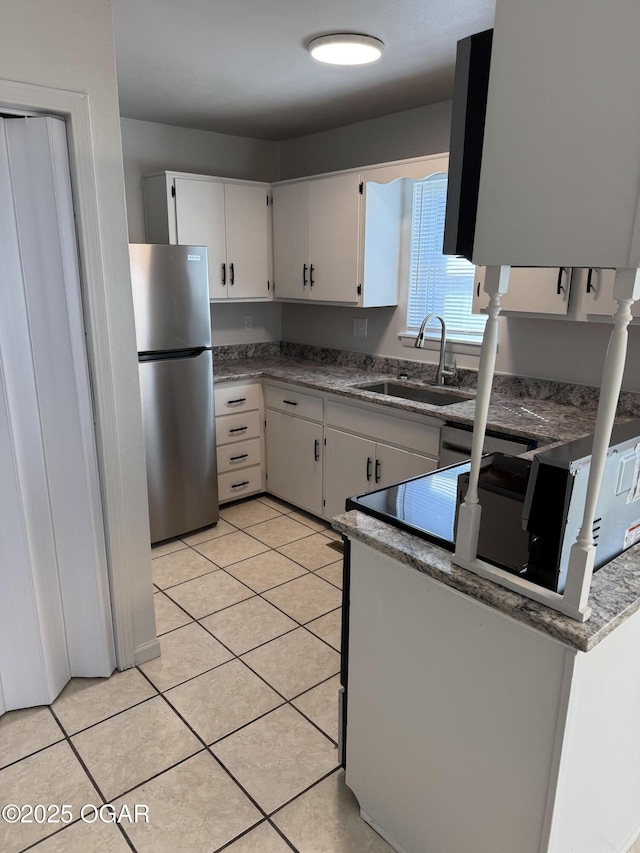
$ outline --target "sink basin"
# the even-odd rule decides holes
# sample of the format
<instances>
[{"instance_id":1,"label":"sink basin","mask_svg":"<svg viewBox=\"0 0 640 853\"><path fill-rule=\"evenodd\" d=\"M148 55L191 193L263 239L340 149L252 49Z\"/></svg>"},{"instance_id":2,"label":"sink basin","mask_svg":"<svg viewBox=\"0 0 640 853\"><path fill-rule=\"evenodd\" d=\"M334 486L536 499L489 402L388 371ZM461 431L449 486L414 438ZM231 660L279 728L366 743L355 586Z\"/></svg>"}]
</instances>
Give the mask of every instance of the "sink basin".
<instances>
[{"instance_id":1,"label":"sink basin","mask_svg":"<svg viewBox=\"0 0 640 853\"><path fill-rule=\"evenodd\" d=\"M445 406L468 400L469 396L462 395L444 388L422 387L390 381L364 384L357 386L360 390L364 390L381 395L398 397L404 399L426 403L438 406Z\"/></svg>"}]
</instances>

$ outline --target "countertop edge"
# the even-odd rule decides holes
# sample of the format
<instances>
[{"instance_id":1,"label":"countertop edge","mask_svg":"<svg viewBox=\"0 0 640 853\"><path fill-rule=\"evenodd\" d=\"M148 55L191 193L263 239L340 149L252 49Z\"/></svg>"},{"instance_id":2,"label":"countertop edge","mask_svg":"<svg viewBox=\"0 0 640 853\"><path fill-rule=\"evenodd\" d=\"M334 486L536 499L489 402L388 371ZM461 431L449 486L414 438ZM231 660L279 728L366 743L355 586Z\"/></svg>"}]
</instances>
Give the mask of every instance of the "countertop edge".
<instances>
[{"instance_id":1,"label":"countertop edge","mask_svg":"<svg viewBox=\"0 0 640 853\"><path fill-rule=\"evenodd\" d=\"M591 618L583 623L579 622L454 564L448 552L417 537L355 510L334 517L332 527L343 535L361 542L429 576L435 580L579 651L589 652L614 630L640 609L640 600L636 597L621 609L609 614L605 606L599 607L597 602L592 603L593 611ZM600 571L617 568L614 564L627 562L618 558Z\"/></svg>"}]
</instances>

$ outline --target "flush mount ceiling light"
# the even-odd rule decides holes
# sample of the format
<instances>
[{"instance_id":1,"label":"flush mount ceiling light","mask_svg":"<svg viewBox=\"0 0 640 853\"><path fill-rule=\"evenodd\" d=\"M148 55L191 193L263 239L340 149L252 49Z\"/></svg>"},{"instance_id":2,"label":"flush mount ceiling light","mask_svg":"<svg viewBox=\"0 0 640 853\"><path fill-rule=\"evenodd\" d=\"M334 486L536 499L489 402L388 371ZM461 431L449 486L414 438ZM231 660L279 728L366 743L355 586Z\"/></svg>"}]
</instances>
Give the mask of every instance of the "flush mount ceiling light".
<instances>
[{"instance_id":1,"label":"flush mount ceiling light","mask_svg":"<svg viewBox=\"0 0 640 853\"><path fill-rule=\"evenodd\" d=\"M383 42L373 37L361 34L339 33L315 38L309 43L308 48L313 58L320 62L338 65L358 65L373 62L380 58L384 47Z\"/></svg>"}]
</instances>

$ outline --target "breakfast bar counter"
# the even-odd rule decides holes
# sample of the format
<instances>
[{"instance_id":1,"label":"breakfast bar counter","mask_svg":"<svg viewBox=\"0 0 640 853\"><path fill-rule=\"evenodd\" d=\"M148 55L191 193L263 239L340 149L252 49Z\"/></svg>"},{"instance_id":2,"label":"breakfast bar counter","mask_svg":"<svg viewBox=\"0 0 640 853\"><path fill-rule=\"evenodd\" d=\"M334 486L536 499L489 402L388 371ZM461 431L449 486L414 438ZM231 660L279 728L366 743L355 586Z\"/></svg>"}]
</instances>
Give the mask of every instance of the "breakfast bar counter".
<instances>
[{"instance_id":1,"label":"breakfast bar counter","mask_svg":"<svg viewBox=\"0 0 640 853\"><path fill-rule=\"evenodd\" d=\"M345 688L343 744L347 783L358 799L362 816L400 853L448 853L452 851L540 853L626 853L640 834L640 546L633 547L594 574L591 592L592 617L582 624L453 564L450 552L355 510L334 518L333 527L345 537L345 626L343 684Z\"/></svg>"}]
</instances>

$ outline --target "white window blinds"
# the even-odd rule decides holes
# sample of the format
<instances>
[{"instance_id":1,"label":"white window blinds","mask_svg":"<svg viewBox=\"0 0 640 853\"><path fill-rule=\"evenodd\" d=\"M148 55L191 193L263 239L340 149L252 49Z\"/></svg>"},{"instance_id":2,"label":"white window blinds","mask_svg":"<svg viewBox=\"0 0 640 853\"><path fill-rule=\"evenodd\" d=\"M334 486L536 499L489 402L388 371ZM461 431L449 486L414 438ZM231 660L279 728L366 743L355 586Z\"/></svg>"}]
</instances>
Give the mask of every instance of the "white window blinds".
<instances>
[{"instance_id":1,"label":"white window blinds","mask_svg":"<svg viewBox=\"0 0 640 853\"><path fill-rule=\"evenodd\" d=\"M434 312L443 317L447 326L447 336L465 341L480 342L486 321L486 316L472 314L472 298L474 282L474 266L465 259L442 254L446 202L447 174L436 173L414 184L407 326L408 331L417 330L426 314ZM440 328L436 321L432 331L438 337ZM429 334L430 323L425 334Z\"/></svg>"}]
</instances>

